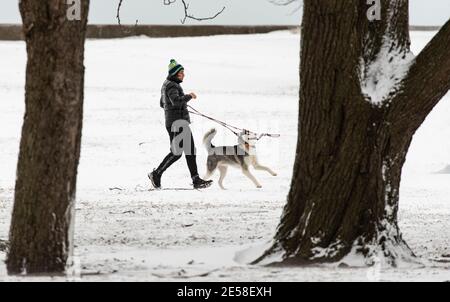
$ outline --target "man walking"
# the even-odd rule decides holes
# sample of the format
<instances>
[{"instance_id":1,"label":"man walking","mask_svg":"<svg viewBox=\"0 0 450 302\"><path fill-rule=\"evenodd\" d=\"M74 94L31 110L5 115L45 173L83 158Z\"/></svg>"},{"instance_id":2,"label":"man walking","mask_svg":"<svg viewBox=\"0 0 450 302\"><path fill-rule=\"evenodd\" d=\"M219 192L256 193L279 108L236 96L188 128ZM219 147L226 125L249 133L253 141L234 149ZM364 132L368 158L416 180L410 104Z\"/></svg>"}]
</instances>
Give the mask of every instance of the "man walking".
<instances>
[{"instance_id":1,"label":"man walking","mask_svg":"<svg viewBox=\"0 0 450 302\"><path fill-rule=\"evenodd\" d=\"M153 186L157 189L161 189L161 177L165 170L181 158L183 152L184 152L195 190L209 187L213 181L206 181L200 178L198 174L196 159L196 150L191 130L189 126L190 122L190 117L187 107L187 103L193 99L197 98L196 94L192 93L185 95L181 86L185 76L183 66L172 59L169 65L169 74L162 87L161 92L160 106L164 109L165 115L165 124L170 140L170 153L164 159L158 167L151 172L148 176Z\"/></svg>"}]
</instances>

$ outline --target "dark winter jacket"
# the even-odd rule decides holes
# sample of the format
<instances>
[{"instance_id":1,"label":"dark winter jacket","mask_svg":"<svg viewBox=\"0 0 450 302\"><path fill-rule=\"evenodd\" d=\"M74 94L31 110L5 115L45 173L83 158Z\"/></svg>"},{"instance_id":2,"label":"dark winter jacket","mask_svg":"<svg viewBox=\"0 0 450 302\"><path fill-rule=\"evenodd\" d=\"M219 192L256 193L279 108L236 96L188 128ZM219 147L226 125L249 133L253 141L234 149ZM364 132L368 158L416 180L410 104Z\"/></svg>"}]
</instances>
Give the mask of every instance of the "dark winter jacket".
<instances>
[{"instance_id":1,"label":"dark winter jacket","mask_svg":"<svg viewBox=\"0 0 450 302\"><path fill-rule=\"evenodd\" d=\"M181 81L174 77L167 78L162 87L161 92L160 106L164 109L165 113L165 123L166 127L171 127L173 122L177 120L187 120L190 124L190 118L189 113L187 107L187 103L192 99L192 95L185 95L181 86Z\"/></svg>"}]
</instances>

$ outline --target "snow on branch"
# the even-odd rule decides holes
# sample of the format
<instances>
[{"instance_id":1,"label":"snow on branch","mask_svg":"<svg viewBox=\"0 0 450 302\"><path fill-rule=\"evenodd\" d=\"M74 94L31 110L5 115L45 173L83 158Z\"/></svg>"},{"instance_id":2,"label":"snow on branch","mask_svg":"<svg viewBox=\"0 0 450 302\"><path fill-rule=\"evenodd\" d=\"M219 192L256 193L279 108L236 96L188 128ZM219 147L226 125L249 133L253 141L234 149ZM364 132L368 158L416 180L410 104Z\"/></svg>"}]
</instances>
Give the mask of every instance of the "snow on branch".
<instances>
[{"instance_id":1,"label":"snow on branch","mask_svg":"<svg viewBox=\"0 0 450 302\"><path fill-rule=\"evenodd\" d=\"M392 122L398 125L408 125L410 128L417 129L432 110L450 89L450 58L448 50L450 46L450 19L418 55L412 63L400 86L400 93L396 95L391 108L392 113L391 118Z\"/></svg>"},{"instance_id":2,"label":"snow on branch","mask_svg":"<svg viewBox=\"0 0 450 302\"><path fill-rule=\"evenodd\" d=\"M399 85L407 74L411 65L414 60L414 55L410 52L405 52L400 49L391 49L392 42L389 38L385 37L381 48L375 60L368 65L362 60L360 69L361 71L361 89L363 94L366 95L368 101L374 105L379 106L383 105L385 100L389 99L392 95L396 93Z\"/></svg>"},{"instance_id":3,"label":"snow on branch","mask_svg":"<svg viewBox=\"0 0 450 302\"><path fill-rule=\"evenodd\" d=\"M387 10L386 25L382 39L381 46L375 58L369 61L362 57L360 64L360 77L361 91L372 105L381 106L388 100L398 93L401 83L406 76L415 58L410 49L400 42L397 34L394 20L399 11L401 6L404 5L404 0L395 0L388 2L389 6Z\"/></svg>"}]
</instances>

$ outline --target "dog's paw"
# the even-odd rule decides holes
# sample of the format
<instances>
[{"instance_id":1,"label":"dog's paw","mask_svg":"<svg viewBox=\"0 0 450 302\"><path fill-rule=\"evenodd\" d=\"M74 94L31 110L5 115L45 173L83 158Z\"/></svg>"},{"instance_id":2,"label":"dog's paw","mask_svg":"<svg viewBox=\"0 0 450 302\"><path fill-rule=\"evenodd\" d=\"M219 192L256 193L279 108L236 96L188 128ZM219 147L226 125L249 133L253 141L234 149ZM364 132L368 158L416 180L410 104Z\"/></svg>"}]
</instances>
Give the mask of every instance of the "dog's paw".
<instances>
[{"instance_id":1,"label":"dog's paw","mask_svg":"<svg viewBox=\"0 0 450 302\"><path fill-rule=\"evenodd\" d=\"M259 188L258 189L262 188L262 185L259 185L255 187Z\"/></svg>"},{"instance_id":2,"label":"dog's paw","mask_svg":"<svg viewBox=\"0 0 450 302\"><path fill-rule=\"evenodd\" d=\"M276 173L271 173L272 176L278 176L278 174Z\"/></svg>"}]
</instances>

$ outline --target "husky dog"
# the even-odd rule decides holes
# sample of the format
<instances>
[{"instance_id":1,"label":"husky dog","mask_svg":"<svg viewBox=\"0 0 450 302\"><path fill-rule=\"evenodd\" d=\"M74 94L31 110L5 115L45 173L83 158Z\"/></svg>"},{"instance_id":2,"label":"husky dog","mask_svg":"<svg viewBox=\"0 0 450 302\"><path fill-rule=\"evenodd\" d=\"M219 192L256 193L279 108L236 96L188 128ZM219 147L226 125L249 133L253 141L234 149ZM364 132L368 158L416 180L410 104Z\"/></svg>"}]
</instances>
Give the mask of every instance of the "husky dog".
<instances>
[{"instance_id":1,"label":"husky dog","mask_svg":"<svg viewBox=\"0 0 450 302\"><path fill-rule=\"evenodd\" d=\"M209 179L217 168L220 172L219 185L224 191L223 181L227 172L228 166L234 166L240 168L245 176L246 176L254 183L257 188L263 188L257 180L249 171L249 167L252 166L257 170L265 170L273 176L277 176L277 174L269 168L259 164L256 155L256 149L255 145L258 138L254 133L244 130L239 135L238 140L238 144L234 146L222 146L216 147L212 144L212 140L216 134L216 129L212 129L204 135L203 142L208 152L207 165L207 172L204 179Z\"/></svg>"}]
</instances>

